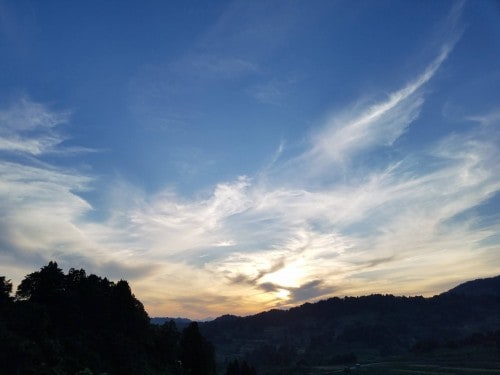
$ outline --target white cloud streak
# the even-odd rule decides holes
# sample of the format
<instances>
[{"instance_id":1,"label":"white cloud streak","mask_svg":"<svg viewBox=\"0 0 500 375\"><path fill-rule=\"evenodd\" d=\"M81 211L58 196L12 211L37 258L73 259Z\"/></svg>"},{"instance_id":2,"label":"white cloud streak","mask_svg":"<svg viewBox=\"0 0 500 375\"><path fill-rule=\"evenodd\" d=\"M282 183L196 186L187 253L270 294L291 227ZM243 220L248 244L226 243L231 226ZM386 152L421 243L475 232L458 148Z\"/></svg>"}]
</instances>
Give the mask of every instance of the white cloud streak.
<instances>
[{"instance_id":1,"label":"white cloud streak","mask_svg":"<svg viewBox=\"0 0 500 375\"><path fill-rule=\"evenodd\" d=\"M325 167L344 162L357 153L378 146L390 146L407 130L409 126L418 116L424 102L422 88L435 74L452 49L453 45L445 45L438 56L418 78L401 89L389 95L388 100L363 108L357 106L352 110L343 114L334 114L323 129L313 137L311 150L304 155L307 164L321 165Z\"/></svg>"},{"instance_id":2,"label":"white cloud streak","mask_svg":"<svg viewBox=\"0 0 500 375\"><path fill-rule=\"evenodd\" d=\"M0 111L0 151L16 152L29 154L37 156L51 151L64 140L61 135L54 131L54 128L66 122L70 113L61 113L49 111L42 105L23 98L7 109Z\"/></svg>"}]
</instances>

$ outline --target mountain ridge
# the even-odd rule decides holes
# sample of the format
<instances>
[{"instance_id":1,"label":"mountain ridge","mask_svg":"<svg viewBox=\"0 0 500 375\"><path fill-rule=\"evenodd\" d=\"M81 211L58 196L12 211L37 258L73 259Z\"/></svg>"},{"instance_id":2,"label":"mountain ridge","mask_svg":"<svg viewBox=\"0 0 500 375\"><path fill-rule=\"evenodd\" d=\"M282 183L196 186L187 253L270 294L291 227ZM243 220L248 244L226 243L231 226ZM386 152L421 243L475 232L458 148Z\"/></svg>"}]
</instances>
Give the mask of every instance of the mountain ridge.
<instances>
[{"instance_id":1,"label":"mountain ridge","mask_svg":"<svg viewBox=\"0 0 500 375\"><path fill-rule=\"evenodd\" d=\"M475 295L478 296L485 295L489 295L500 296L500 275L491 277L476 279L464 282L449 290L441 294L443 294Z\"/></svg>"},{"instance_id":2,"label":"mountain ridge","mask_svg":"<svg viewBox=\"0 0 500 375\"><path fill-rule=\"evenodd\" d=\"M487 346L500 351L500 293L492 293L500 290L500 276L491 278L471 280L433 297L415 296L411 297L375 294L357 297L334 297L312 303L308 302L286 310L275 309L244 317L224 315L212 321L200 324L200 330L215 345L218 363L224 363L234 358L244 359L261 371L272 373L278 367L289 373L301 363L317 366L326 366L357 360L362 362L384 360L389 357L431 352L440 348L454 350L474 343ZM475 287L485 292L473 293Z\"/></svg>"},{"instance_id":3,"label":"mountain ridge","mask_svg":"<svg viewBox=\"0 0 500 375\"><path fill-rule=\"evenodd\" d=\"M439 296L452 294L465 295L463 294L480 296L483 295L491 295L500 296L500 275L495 276L479 278L462 282L454 287L434 296L434 297ZM396 296L390 293L382 294L376 293L373 294L355 297L354 296L332 297L316 301L308 301L296 306L285 309L274 308L252 314L244 315L224 314L214 318L198 319L193 319L182 317L163 317L157 316L151 318L151 322L155 324L162 324L167 321L173 320L176 324L185 325L195 321L204 323L206 322L217 321L236 318L245 318L261 314L275 310L286 311L309 304L313 304L333 298L353 298L364 297L372 295L377 295ZM420 295L408 296L401 295L395 297L404 297L408 298L415 297L420 297L425 298Z\"/></svg>"}]
</instances>

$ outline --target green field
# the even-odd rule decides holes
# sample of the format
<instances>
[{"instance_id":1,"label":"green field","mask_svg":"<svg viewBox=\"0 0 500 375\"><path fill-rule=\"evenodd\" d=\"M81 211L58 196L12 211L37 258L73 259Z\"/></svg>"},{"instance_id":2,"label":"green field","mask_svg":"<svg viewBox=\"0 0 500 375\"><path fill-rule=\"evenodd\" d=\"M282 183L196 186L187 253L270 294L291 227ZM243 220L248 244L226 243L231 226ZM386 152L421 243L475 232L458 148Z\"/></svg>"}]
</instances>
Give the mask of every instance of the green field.
<instances>
[{"instance_id":1,"label":"green field","mask_svg":"<svg viewBox=\"0 0 500 375\"><path fill-rule=\"evenodd\" d=\"M347 373L354 374L371 374L375 375L390 374L399 374L403 375L408 374L445 375L455 374L456 375L477 375L500 374L500 363L495 363L493 369L491 363L484 367L446 366L433 364L419 363L391 362L383 363L368 364L346 368L341 368L337 366L327 367L317 367L309 370L306 374L313 375L343 374Z\"/></svg>"},{"instance_id":2,"label":"green field","mask_svg":"<svg viewBox=\"0 0 500 375\"><path fill-rule=\"evenodd\" d=\"M366 374L381 375L385 374L404 375L412 374L435 375L489 375L500 374L500 354L498 350L491 348L469 348L466 350L442 350L423 356L410 356L386 358L378 360L374 358L371 360L354 365L346 366L317 366L309 368L303 368L302 370L294 373L308 375L353 374Z\"/></svg>"},{"instance_id":3,"label":"green field","mask_svg":"<svg viewBox=\"0 0 500 375\"><path fill-rule=\"evenodd\" d=\"M363 374L417 374L440 375L449 375L451 374L462 375L470 374L468 375L493 374L500 374L500 363L495 364L496 369L491 367L489 363L487 368L482 367L446 366L421 363L412 363L394 362L392 363L385 363L362 366L358 368L352 368L348 371L340 370L331 373L342 373Z\"/></svg>"}]
</instances>

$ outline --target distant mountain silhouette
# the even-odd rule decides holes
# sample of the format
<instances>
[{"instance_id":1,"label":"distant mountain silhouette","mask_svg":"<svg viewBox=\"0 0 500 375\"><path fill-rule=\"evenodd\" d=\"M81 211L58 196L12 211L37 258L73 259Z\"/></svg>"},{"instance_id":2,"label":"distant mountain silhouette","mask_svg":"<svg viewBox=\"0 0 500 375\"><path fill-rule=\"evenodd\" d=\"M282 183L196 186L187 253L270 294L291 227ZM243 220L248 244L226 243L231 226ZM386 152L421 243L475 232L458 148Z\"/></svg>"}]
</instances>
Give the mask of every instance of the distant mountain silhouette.
<instances>
[{"instance_id":1,"label":"distant mountain silhouette","mask_svg":"<svg viewBox=\"0 0 500 375\"><path fill-rule=\"evenodd\" d=\"M352 363L356 361L370 361L404 355L426 355L438 349L457 350L473 345L499 352L494 355L500 358L500 276L492 278L467 282L433 298L415 297L399 297L391 295L375 295L356 297L332 298L314 303L307 303L289 310L272 310L245 317L226 315L200 325L201 332L215 345L218 363L226 363L235 358L241 359L256 367L259 373L306 373L303 366L326 366Z\"/></svg>"},{"instance_id":2,"label":"distant mountain silhouette","mask_svg":"<svg viewBox=\"0 0 500 375\"><path fill-rule=\"evenodd\" d=\"M183 329L193 322L192 320L186 318L176 317L178 318L164 317L154 317L150 319L150 323L157 325L162 325L171 321L173 321L178 329L182 330Z\"/></svg>"},{"instance_id":3,"label":"distant mountain silhouette","mask_svg":"<svg viewBox=\"0 0 500 375\"><path fill-rule=\"evenodd\" d=\"M495 277L474 280L463 283L455 287L444 293L445 294L453 294L471 296L500 296L500 275Z\"/></svg>"}]
</instances>

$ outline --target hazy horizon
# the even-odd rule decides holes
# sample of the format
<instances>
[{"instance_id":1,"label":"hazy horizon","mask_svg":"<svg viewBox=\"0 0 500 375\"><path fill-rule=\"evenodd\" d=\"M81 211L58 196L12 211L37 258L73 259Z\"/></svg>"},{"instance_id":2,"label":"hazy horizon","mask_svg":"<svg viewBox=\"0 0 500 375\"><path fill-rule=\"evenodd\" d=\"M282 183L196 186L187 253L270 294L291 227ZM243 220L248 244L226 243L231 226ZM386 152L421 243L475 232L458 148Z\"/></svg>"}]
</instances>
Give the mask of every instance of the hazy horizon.
<instances>
[{"instance_id":1,"label":"hazy horizon","mask_svg":"<svg viewBox=\"0 0 500 375\"><path fill-rule=\"evenodd\" d=\"M0 273L17 284L26 275L54 260L66 271L73 266L112 280L126 279L150 316L177 316L200 319L228 314L245 315L335 296L358 296L376 293L433 296L469 280L497 275L500 268L500 141L500 4L494 1L386 2L219 1L196 4L174 1L68 3L0 0Z\"/></svg>"}]
</instances>

